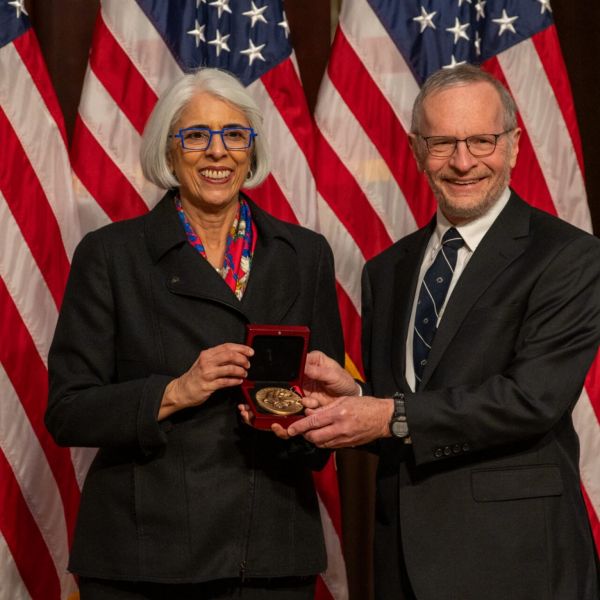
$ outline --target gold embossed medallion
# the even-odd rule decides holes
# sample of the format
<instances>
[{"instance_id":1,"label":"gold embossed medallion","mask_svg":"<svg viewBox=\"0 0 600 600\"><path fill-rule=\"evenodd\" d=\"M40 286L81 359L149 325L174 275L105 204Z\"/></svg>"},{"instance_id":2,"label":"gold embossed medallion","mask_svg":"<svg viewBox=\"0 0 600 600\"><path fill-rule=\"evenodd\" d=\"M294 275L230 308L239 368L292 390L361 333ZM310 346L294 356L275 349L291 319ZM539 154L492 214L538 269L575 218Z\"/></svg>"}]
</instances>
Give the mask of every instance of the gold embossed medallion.
<instances>
[{"instance_id":1,"label":"gold embossed medallion","mask_svg":"<svg viewBox=\"0 0 600 600\"><path fill-rule=\"evenodd\" d=\"M255 397L256 401L262 408L271 413L279 415L291 415L302 411L304 407L301 401L301 396L292 390L287 388L275 387L266 387L257 391Z\"/></svg>"}]
</instances>

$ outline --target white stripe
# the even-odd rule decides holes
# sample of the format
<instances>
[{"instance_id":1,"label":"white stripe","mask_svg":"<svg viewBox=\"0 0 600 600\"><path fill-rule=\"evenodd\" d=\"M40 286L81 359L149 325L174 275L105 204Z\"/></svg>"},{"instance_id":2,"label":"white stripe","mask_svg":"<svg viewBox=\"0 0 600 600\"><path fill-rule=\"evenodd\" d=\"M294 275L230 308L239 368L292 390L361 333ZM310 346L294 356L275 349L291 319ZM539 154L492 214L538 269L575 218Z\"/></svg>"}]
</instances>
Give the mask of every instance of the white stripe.
<instances>
[{"instance_id":1,"label":"white stripe","mask_svg":"<svg viewBox=\"0 0 600 600\"><path fill-rule=\"evenodd\" d=\"M419 87L410 69L394 43L369 4L366 0L354 0L347 2L343 2L340 17L340 25L347 39L365 66L369 73L390 103L405 131L410 131L412 106L419 91Z\"/></svg>"},{"instance_id":2,"label":"white stripe","mask_svg":"<svg viewBox=\"0 0 600 600\"><path fill-rule=\"evenodd\" d=\"M557 211L561 218L586 230L591 232L591 224L584 183L570 135L551 87L546 77L543 65L532 41L528 39L501 53L497 57L518 107Z\"/></svg>"},{"instance_id":3,"label":"white stripe","mask_svg":"<svg viewBox=\"0 0 600 600\"><path fill-rule=\"evenodd\" d=\"M326 572L320 575L323 580L334 600L348 600L348 594L346 570L339 537L327 510L320 498L318 496L320 514L324 533L324 537L326 541L328 564Z\"/></svg>"},{"instance_id":4,"label":"white stripe","mask_svg":"<svg viewBox=\"0 0 600 600\"><path fill-rule=\"evenodd\" d=\"M0 531L0 581L2 582L0 586L0 600L32 600L22 579L8 547L7 543Z\"/></svg>"},{"instance_id":5,"label":"white stripe","mask_svg":"<svg viewBox=\"0 0 600 600\"><path fill-rule=\"evenodd\" d=\"M172 81L181 76L182 72L178 64L156 29L139 6L134 0L102 0L102 13L105 23L115 38L151 88L159 95L170 85Z\"/></svg>"},{"instance_id":6,"label":"white stripe","mask_svg":"<svg viewBox=\"0 0 600 600\"><path fill-rule=\"evenodd\" d=\"M3 280L32 338L37 351L46 366L48 353L58 315L57 308L39 268L22 236L21 232L4 198L0 190L0 276Z\"/></svg>"},{"instance_id":7,"label":"white stripe","mask_svg":"<svg viewBox=\"0 0 600 600\"><path fill-rule=\"evenodd\" d=\"M318 127L341 161L350 172L380 218L391 240L395 241L416 228L415 220L403 194L386 163L340 95L326 73L323 79L315 117Z\"/></svg>"},{"instance_id":8,"label":"white stripe","mask_svg":"<svg viewBox=\"0 0 600 600\"><path fill-rule=\"evenodd\" d=\"M79 489L81 490L90 465L97 453L97 448L90 448L70 447L70 452L75 474Z\"/></svg>"},{"instance_id":9,"label":"white stripe","mask_svg":"<svg viewBox=\"0 0 600 600\"><path fill-rule=\"evenodd\" d=\"M89 192L77 176L73 173L73 187L77 200L77 204L79 212L79 218L83 235L102 226L112 222L108 216L92 195Z\"/></svg>"},{"instance_id":10,"label":"white stripe","mask_svg":"<svg viewBox=\"0 0 600 600\"><path fill-rule=\"evenodd\" d=\"M304 226L315 229L316 225L316 188L314 179L306 158L273 102L261 80L256 80L246 88L258 104L264 118L265 130L269 146L269 155L271 166L271 172L291 206L299 222ZM298 88L297 93L302 94L302 90Z\"/></svg>"},{"instance_id":11,"label":"white stripe","mask_svg":"<svg viewBox=\"0 0 600 600\"><path fill-rule=\"evenodd\" d=\"M30 512L47 546L58 574L65 597L74 589L73 577L67 573L68 551L67 526L59 490L42 448L19 399L3 367L0 365L0 431L0 446L14 474Z\"/></svg>"},{"instance_id":12,"label":"white stripe","mask_svg":"<svg viewBox=\"0 0 600 600\"><path fill-rule=\"evenodd\" d=\"M592 504L595 508L597 515L600 519L600 470L597 465L600 455L600 424L587 393L584 388L573 412L573 422L580 439L580 473L581 479Z\"/></svg>"},{"instance_id":13,"label":"white stripe","mask_svg":"<svg viewBox=\"0 0 600 600\"><path fill-rule=\"evenodd\" d=\"M332 249L334 255L336 274L336 278L359 314L361 309L361 274L365 261L364 257L352 237L340 221L324 198L319 193L318 198L319 223L318 229L327 239Z\"/></svg>"},{"instance_id":14,"label":"white stripe","mask_svg":"<svg viewBox=\"0 0 600 600\"><path fill-rule=\"evenodd\" d=\"M88 67L84 84L84 90L79 108L81 119L106 153L122 172L150 209L164 196L164 192L144 178L139 161L139 151L141 143L141 137L90 68ZM114 190L115 195L119 195L119 190Z\"/></svg>"},{"instance_id":15,"label":"white stripe","mask_svg":"<svg viewBox=\"0 0 600 600\"><path fill-rule=\"evenodd\" d=\"M8 44L0 50L0 80L6 83L0 87L0 105L7 116L44 190L47 200L59 226L67 254L70 258L80 235L71 184L71 172L67 151L58 127L47 107L37 87L12 44Z\"/></svg>"}]
</instances>

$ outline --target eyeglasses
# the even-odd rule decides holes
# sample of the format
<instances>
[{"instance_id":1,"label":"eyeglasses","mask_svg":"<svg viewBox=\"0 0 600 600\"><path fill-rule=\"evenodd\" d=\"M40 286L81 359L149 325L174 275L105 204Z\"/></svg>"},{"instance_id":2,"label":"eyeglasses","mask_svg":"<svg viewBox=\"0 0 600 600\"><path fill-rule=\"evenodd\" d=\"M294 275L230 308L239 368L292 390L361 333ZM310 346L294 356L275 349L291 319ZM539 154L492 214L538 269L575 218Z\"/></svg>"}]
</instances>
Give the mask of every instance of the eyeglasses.
<instances>
[{"instance_id":1,"label":"eyeglasses","mask_svg":"<svg viewBox=\"0 0 600 600\"><path fill-rule=\"evenodd\" d=\"M425 141L428 151L432 156L448 158L452 156L456 150L458 142L465 142L468 151L475 157L485 157L494 153L499 138L513 130L510 129L497 134L482 134L474 135L461 139L445 136L428 136L430 137L418 136Z\"/></svg>"},{"instance_id":2,"label":"eyeglasses","mask_svg":"<svg viewBox=\"0 0 600 600\"><path fill-rule=\"evenodd\" d=\"M211 143L213 135L219 134L224 146L228 150L241 150L249 148L257 134L252 127L243 127L225 127L220 130L213 130L203 127L192 127L180 129L176 134L169 135L169 137L180 138L182 149L186 151L202 151L208 149Z\"/></svg>"}]
</instances>

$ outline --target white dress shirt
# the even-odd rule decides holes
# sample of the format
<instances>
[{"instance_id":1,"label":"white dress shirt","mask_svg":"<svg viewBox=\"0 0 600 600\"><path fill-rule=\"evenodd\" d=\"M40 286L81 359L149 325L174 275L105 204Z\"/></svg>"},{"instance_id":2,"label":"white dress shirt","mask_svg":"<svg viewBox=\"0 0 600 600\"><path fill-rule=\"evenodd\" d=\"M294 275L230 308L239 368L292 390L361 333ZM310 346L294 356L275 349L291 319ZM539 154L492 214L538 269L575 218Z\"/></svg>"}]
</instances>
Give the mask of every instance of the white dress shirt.
<instances>
[{"instance_id":1,"label":"white dress shirt","mask_svg":"<svg viewBox=\"0 0 600 600\"><path fill-rule=\"evenodd\" d=\"M446 306L456 284L472 255L487 232L506 205L510 197L510 190L508 186L501 195L497 202L483 215L474 220L459 226L454 226L462 237L465 243L457 252L457 261L445 301L438 318L438 327ZM434 261L441 246L443 236L447 230L453 226L438 208L436 218L436 227L428 243L421 266L413 304L406 342L406 353L405 376L411 390L415 392L415 385L416 381L413 362L413 342L414 324L417 300L419 292L425 273Z\"/></svg>"}]
</instances>

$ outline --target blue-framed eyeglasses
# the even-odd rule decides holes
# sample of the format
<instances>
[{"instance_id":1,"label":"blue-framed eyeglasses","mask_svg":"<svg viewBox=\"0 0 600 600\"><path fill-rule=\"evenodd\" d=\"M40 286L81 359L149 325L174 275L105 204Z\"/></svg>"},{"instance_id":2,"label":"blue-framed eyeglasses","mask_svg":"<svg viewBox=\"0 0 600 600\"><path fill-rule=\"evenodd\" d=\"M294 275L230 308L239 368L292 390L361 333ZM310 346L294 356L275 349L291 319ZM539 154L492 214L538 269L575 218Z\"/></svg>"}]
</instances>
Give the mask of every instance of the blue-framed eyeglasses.
<instances>
[{"instance_id":1,"label":"blue-framed eyeglasses","mask_svg":"<svg viewBox=\"0 0 600 600\"><path fill-rule=\"evenodd\" d=\"M228 150L243 150L248 148L252 145L254 138L258 135L252 127L233 126L231 127L225 127L220 130L214 130L204 127L196 127L182 128L175 134L170 135L169 137L179 138L183 151L200 151L207 150L211 144L213 136L219 134L224 146Z\"/></svg>"}]
</instances>

